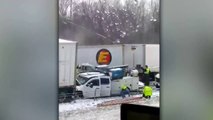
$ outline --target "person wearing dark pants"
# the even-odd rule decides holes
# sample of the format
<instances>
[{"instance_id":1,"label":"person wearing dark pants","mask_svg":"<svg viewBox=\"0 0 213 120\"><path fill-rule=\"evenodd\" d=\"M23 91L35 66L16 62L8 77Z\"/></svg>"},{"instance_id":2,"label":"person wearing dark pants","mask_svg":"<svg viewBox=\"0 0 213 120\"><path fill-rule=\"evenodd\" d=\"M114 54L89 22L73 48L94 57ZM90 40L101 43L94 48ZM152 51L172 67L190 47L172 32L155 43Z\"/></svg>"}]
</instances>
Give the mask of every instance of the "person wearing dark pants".
<instances>
[{"instance_id":1,"label":"person wearing dark pants","mask_svg":"<svg viewBox=\"0 0 213 120\"><path fill-rule=\"evenodd\" d=\"M144 71L144 78L145 82L144 80L145 85L148 85L149 87L150 79L150 74L151 72L149 67L147 66L149 65L146 65Z\"/></svg>"},{"instance_id":2,"label":"person wearing dark pants","mask_svg":"<svg viewBox=\"0 0 213 120\"><path fill-rule=\"evenodd\" d=\"M125 95L128 95L130 98L130 92L127 87L126 85L122 85L121 88L121 93L120 93L123 99L124 97L125 99Z\"/></svg>"},{"instance_id":3,"label":"person wearing dark pants","mask_svg":"<svg viewBox=\"0 0 213 120\"><path fill-rule=\"evenodd\" d=\"M148 74L144 74L143 78L144 80L144 84L149 86L150 85L149 82L150 84L149 75Z\"/></svg>"}]
</instances>

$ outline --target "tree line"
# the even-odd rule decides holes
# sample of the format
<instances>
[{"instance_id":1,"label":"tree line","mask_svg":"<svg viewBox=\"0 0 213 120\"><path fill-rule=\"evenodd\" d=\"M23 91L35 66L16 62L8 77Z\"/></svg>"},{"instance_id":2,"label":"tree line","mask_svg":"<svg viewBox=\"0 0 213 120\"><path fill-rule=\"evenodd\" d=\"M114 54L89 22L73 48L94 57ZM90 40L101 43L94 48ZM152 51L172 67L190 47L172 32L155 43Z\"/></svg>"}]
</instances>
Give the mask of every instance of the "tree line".
<instances>
[{"instance_id":1,"label":"tree line","mask_svg":"<svg viewBox=\"0 0 213 120\"><path fill-rule=\"evenodd\" d=\"M78 41L80 45L86 45L109 44L120 44L124 43L129 44L159 44L159 34L160 30L159 19L159 0L151 0L149 3L145 0L124 0L122 3L121 0L81 0L83 1L75 0L59 0L59 37L61 38L73 40Z\"/></svg>"}]
</instances>

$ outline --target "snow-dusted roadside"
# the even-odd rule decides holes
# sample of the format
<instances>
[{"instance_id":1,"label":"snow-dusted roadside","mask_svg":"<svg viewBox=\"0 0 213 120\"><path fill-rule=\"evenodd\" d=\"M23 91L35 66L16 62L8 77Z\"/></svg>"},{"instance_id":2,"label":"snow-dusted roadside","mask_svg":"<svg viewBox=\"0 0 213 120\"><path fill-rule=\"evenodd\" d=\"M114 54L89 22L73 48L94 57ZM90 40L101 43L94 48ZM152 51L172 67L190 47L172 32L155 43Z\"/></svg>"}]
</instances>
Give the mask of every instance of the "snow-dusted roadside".
<instances>
[{"instance_id":1,"label":"snow-dusted roadside","mask_svg":"<svg viewBox=\"0 0 213 120\"><path fill-rule=\"evenodd\" d=\"M94 101L94 99L81 99L77 100L74 102L69 103L65 103L59 104L59 113L68 112L79 110L86 110L90 109L95 108L97 104L99 104L103 102L117 99L121 99L121 97L110 97L108 98L96 98L98 99Z\"/></svg>"},{"instance_id":2,"label":"snow-dusted roadside","mask_svg":"<svg viewBox=\"0 0 213 120\"><path fill-rule=\"evenodd\" d=\"M108 98L99 98L95 101L92 99L86 99L76 100L76 102L74 103L68 103L60 104L59 107L59 120L110 120L119 120L120 118L120 105L116 105L103 107L96 107L96 105L101 103L107 101L118 99L123 99L120 97L110 97ZM159 106L159 91L154 91L153 94L152 98L150 100L146 100L142 99L143 100L132 103L133 104L140 104L154 106ZM133 95L136 96L141 96L139 95Z\"/></svg>"}]
</instances>

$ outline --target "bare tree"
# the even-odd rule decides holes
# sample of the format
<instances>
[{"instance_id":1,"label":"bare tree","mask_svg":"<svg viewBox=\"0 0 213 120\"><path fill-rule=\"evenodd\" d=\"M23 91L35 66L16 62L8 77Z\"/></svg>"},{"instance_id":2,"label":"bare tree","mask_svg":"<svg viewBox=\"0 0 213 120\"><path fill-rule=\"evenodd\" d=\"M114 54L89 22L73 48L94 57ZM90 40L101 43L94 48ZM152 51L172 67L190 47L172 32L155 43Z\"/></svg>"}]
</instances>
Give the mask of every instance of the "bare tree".
<instances>
[{"instance_id":1,"label":"bare tree","mask_svg":"<svg viewBox=\"0 0 213 120\"><path fill-rule=\"evenodd\" d=\"M120 0L100 0L94 1L90 0L86 1L82 1L80 2L76 0L59 0L59 15L60 21L59 19L60 37L67 37L79 41L80 44L101 44L124 43L159 43L159 38L154 37L159 34L159 3L155 1L151 2L152 3L148 6L152 9L149 12L145 7L147 4L145 0L126 0L124 5Z\"/></svg>"}]
</instances>

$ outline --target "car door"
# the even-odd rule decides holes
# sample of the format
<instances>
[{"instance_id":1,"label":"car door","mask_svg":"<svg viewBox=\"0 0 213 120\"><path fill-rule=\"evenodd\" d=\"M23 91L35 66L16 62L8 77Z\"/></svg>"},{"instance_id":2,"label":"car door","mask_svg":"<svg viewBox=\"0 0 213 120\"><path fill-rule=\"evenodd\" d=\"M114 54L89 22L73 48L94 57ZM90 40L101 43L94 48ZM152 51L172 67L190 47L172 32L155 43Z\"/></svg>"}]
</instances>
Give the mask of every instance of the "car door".
<instances>
[{"instance_id":1,"label":"car door","mask_svg":"<svg viewBox=\"0 0 213 120\"><path fill-rule=\"evenodd\" d=\"M110 96L111 94L111 85L110 78L108 77L101 77L100 79L101 85L100 97L101 96Z\"/></svg>"},{"instance_id":2,"label":"car door","mask_svg":"<svg viewBox=\"0 0 213 120\"><path fill-rule=\"evenodd\" d=\"M100 97L100 80L98 78L94 78L92 79L86 83L84 91L85 91L84 97L87 98L96 97Z\"/></svg>"}]
</instances>

